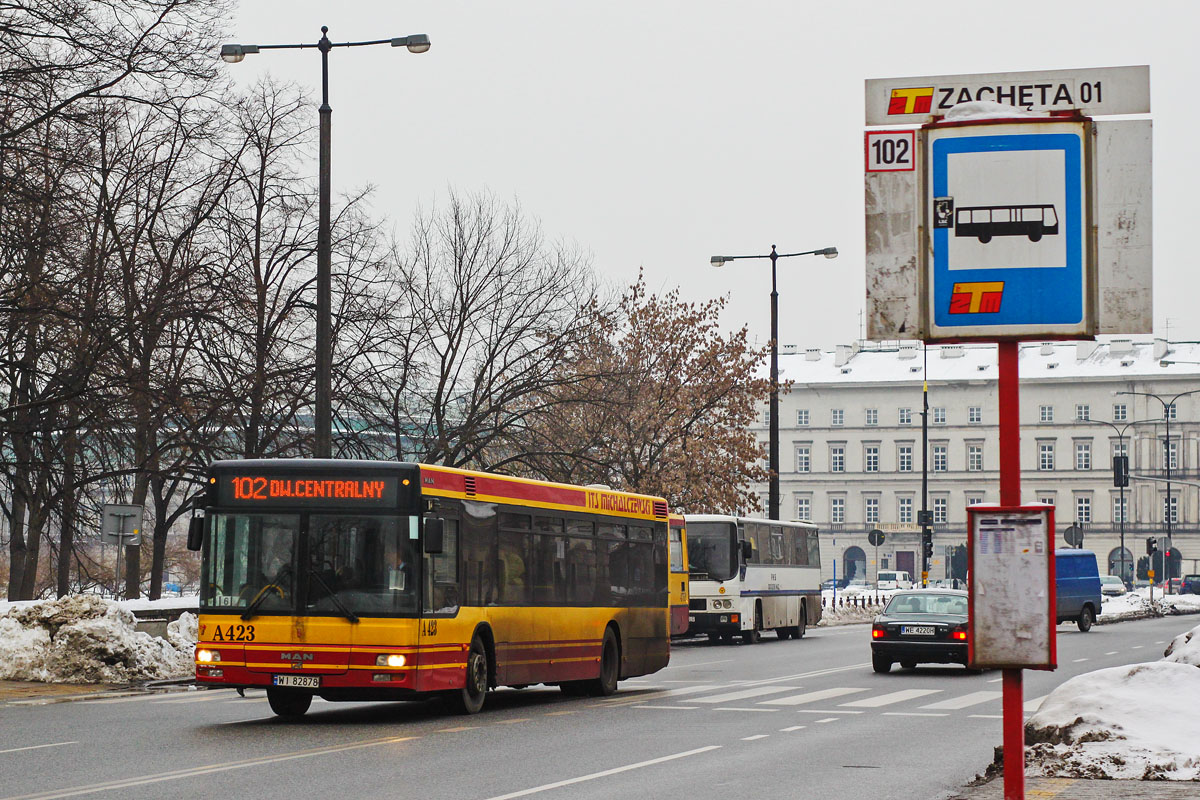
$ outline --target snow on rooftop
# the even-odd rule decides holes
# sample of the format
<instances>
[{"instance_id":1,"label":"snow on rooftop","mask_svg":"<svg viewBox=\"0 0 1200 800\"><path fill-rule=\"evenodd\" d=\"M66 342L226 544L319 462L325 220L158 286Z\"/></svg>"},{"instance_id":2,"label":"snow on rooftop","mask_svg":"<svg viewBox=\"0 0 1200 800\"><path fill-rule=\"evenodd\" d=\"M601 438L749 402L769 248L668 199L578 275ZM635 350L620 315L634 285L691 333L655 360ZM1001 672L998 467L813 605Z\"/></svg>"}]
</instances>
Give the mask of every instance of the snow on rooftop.
<instances>
[{"instance_id":1,"label":"snow on rooftop","mask_svg":"<svg viewBox=\"0 0 1200 800\"><path fill-rule=\"evenodd\" d=\"M899 382L919 384L924 370L920 368L927 360L929 381L993 381L997 379L997 348L992 344L929 345L926 355L918 351L915 359L907 342L861 342L850 346L841 346L836 350L792 356L784 353L780 361L781 377L801 385L840 384L869 384ZM1173 342L1168 345L1162 340L1123 340L1103 342L1073 342L1025 343L1020 346L1019 364L1021 381L1075 379L1102 379L1200 377L1200 342Z\"/></svg>"}]
</instances>

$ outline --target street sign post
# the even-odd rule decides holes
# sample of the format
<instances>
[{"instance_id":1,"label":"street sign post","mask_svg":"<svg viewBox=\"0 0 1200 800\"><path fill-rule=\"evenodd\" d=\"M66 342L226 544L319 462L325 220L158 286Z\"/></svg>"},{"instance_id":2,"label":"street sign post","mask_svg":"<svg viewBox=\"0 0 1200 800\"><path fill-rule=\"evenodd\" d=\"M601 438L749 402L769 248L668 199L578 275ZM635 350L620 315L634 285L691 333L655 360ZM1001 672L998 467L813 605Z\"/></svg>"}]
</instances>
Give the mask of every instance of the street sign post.
<instances>
[{"instance_id":1,"label":"street sign post","mask_svg":"<svg viewBox=\"0 0 1200 800\"><path fill-rule=\"evenodd\" d=\"M120 599L121 563L125 555L124 547L141 545L142 507L137 505L105 504L102 508L101 535L102 541L117 544L115 599Z\"/></svg>"}]
</instances>

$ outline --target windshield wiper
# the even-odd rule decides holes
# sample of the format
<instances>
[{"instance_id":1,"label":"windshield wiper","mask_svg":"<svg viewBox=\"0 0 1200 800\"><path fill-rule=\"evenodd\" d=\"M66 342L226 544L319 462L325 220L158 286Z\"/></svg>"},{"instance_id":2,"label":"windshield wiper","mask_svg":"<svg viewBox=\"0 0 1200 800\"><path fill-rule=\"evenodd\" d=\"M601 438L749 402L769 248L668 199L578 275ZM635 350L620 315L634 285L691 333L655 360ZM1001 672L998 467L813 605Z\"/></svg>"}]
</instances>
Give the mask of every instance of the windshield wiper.
<instances>
[{"instance_id":1,"label":"windshield wiper","mask_svg":"<svg viewBox=\"0 0 1200 800\"><path fill-rule=\"evenodd\" d=\"M336 607L350 622L355 623L359 622L359 617L346 607L326 581L315 571L310 573L311 577L317 580L324 588L328 593L328 597Z\"/></svg>"},{"instance_id":2,"label":"windshield wiper","mask_svg":"<svg viewBox=\"0 0 1200 800\"><path fill-rule=\"evenodd\" d=\"M272 582L262 588L254 599L241 615L242 621L247 621L253 617L256 610L266 599L269 596L268 589L273 589L279 594L282 599L283 593L282 589Z\"/></svg>"}]
</instances>

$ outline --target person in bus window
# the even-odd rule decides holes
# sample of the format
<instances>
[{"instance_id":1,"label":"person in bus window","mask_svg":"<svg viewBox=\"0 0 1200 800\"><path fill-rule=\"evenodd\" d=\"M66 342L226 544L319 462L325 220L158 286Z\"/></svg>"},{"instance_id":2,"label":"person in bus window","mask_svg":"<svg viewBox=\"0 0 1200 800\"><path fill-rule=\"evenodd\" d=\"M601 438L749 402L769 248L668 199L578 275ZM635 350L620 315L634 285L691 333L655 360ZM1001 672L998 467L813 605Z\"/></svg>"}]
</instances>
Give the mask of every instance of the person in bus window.
<instances>
[{"instance_id":1,"label":"person in bus window","mask_svg":"<svg viewBox=\"0 0 1200 800\"><path fill-rule=\"evenodd\" d=\"M415 589L412 567L412 553L407 545L401 545L397 551L395 565L391 571L389 588L411 594Z\"/></svg>"}]
</instances>

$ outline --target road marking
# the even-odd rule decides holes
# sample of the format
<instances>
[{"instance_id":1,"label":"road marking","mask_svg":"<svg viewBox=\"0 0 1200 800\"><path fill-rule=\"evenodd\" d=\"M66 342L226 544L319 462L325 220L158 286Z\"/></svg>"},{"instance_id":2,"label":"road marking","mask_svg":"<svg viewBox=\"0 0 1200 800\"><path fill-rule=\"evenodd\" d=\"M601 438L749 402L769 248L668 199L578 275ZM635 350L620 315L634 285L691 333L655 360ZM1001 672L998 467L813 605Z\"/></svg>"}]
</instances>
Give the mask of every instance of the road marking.
<instances>
[{"instance_id":1,"label":"road marking","mask_svg":"<svg viewBox=\"0 0 1200 800\"><path fill-rule=\"evenodd\" d=\"M801 730L807 727L803 725L797 725L795 726L791 726L786 728L780 729L780 732L792 732L797 730Z\"/></svg>"},{"instance_id":2,"label":"road marking","mask_svg":"<svg viewBox=\"0 0 1200 800\"><path fill-rule=\"evenodd\" d=\"M10 797L3 800L50 800L157 783L240 769L267 765L304 758L409 741L420 737L388 737L285 753L237 761L220 763L173 771L68 788L41 793Z\"/></svg>"},{"instance_id":3,"label":"road marking","mask_svg":"<svg viewBox=\"0 0 1200 800\"><path fill-rule=\"evenodd\" d=\"M714 750L722 746L707 746L701 748L632 764L574 778L564 780L489 798L486 800L509 800L592 780L640 768L654 765Z\"/></svg>"},{"instance_id":4,"label":"road marking","mask_svg":"<svg viewBox=\"0 0 1200 800\"><path fill-rule=\"evenodd\" d=\"M839 704L840 706L870 708L874 708L906 701L941 692L943 690L921 689L911 689L893 692L875 697Z\"/></svg>"},{"instance_id":5,"label":"road marking","mask_svg":"<svg viewBox=\"0 0 1200 800\"><path fill-rule=\"evenodd\" d=\"M840 709L834 710L819 710L801 709L796 711L797 713L820 714L837 714L841 715L850 714L863 714L863 711L851 710L844 710Z\"/></svg>"},{"instance_id":6,"label":"road marking","mask_svg":"<svg viewBox=\"0 0 1200 800\"><path fill-rule=\"evenodd\" d=\"M157 695L146 694L136 696L115 698L109 699L80 701L80 704L112 704L151 700Z\"/></svg>"},{"instance_id":7,"label":"road marking","mask_svg":"<svg viewBox=\"0 0 1200 800\"><path fill-rule=\"evenodd\" d=\"M814 724L820 724L833 722L839 719L836 717L831 717L827 718L816 720Z\"/></svg>"},{"instance_id":8,"label":"road marking","mask_svg":"<svg viewBox=\"0 0 1200 800\"><path fill-rule=\"evenodd\" d=\"M632 708L644 709L667 710L695 710L699 708L698 706L667 706L637 705Z\"/></svg>"},{"instance_id":9,"label":"road marking","mask_svg":"<svg viewBox=\"0 0 1200 800\"><path fill-rule=\"evenodd\" d=\"M502 725L522 723L531 721L531 718L516 718L518 719L501 720L493 722L492 724L497 725Z\"/></svg>"},{"instance_id":10,"label":"road marking","mask_svg":"<svg viewBox=\"0 0 1200 800\"><path fill-rule=\"evenodd\" d=\"M1141 649L1145 646L1141 645L1137 645L1139 646L1134 646L1131 648L1135 650L1137 649Z\"/></svg>"},{"instance_id":11,"label":"road marking","mask_svg":"<svg viewBox=\"0 0 1200 800\"><path fill-rule=\"evenodd\" d=\"M1003 719L1003 715L991 715L973 714L968 716L971 718L990 719Z\"/></svg>"},{"instance_id":12,"label":"road marking","mask_svg":"<svg viewBox=\"0 0 1200 800\"><path fill-rule=\"evenodd\" d=\"M770 694L793 691L797 691L800 687L774 685L776 686L760 686L755 688L725 693L698 699L694 702L709 704L715 704L752 698Z\"/></svg>"},{"instance_id":13,"label":"road marking","mask_svg":"<svg viewBox=\"0 0 1200 800\"><path fill-rule=\"evenodd\" d=\"M882 716L894 716L917 717L944 717L949 716L949 714L943 713L932 713L910 712L882 712Z\"/></svg>"},{"instance_id":14,"label":"road marking","mask_svg":"<svg viewBox=\"0 0 1200 800\"><path fill-rule=\"evenodd\" d=\"M77 744L77 741L69 741L67 742L63 742L13 748L4 750L0 750L0 754L16 752L30 750L61 746Z\"/></svg>"},{"instance_id":15,"label":"road marking","mask_svg":"<svg viewBox=\"0 0 1200 800\"><path fill-rule=\"evenodd\" d=\"M1109 651L1104 654L1106 655L1113 655L1118 654L1119 651Z\"/></svg>"},{"instance_id":16,"label":"road marking","mask_svg":"<svg viewBox=\"0 0 1200 800\"><path fill-rule=\"evenodd\" d=\"M763 734L755 735L746 737L742 737L742 741L752 741L765 738L768 738L769 735Z\"/></svg>"},{"instance_id":17,"label":"road marking","mask_svg":"<svg viewBox=\"0 0 1200 800\"><path fill-rule=\"evenodd\" d=\"M788 681L796 681L854 670L861 670L870 665L870 661L862 663L824 669L774 678L755 681L747 681L745 685L764 685Z\"/></svg>"},{"instance_id":18,"label":"road marking","mask_svg":"<svg viewBox=\"0 0 1200 800\"><path fill-rule=\"evenodd\" d=\"M920 707L924 709L939 710L957 710L996 699L1002 697L1002 692L994 691L980 691Z\"/></svg>"},{"instance_id":19,"label":"road marking","mask_svg":"<svg viewBox=\"0 0 1200 800\"><path fill-rule=\"evenodd\" d=\"M1161 645L1167 643L1164 641L1156 641L1155 644Z\"/></svg>"},{"instance_id":20,"label":"road marking","mask_svg":"<svg viewBox=\"0 0 1200 800\"><path fill-rule=\"evenodd\" d=\"M1089 660L1089 658L1085 657L1083 658L1074 659L1072 663L1078 663L1085 662Z\"/></svg>"},{"instance_id":21,"label":"road marking","mask_svg":"<svg viewBox=\"0 0 1200 800\"><path fill-rule=\"evenodd\" d=\"M471 730L478 729L482 726L460 726L458 727L454 727L436 730L439 733L449 733L466 731Z\"/></svg>"},{"instance_id":22,"label":"road marking","mask_svg":"<svg viewBox=\"0 0 1200 800\"><path fill-rule=\"evenodd\" d=\"M544 716L549 716L568 715L578 713L574 710L563 710L557 711L545 712Z\"/></svg>"},{"instance_id":23,"label":"road marking","mask_svg":"<svg viewBox=\"0 0 1200 800\"><path fill-rule=\"evenodd\" d=\"M687 668L716 664L733 662L733 659L724 659L705 662L682 664L677 664L664 667L662 671L665 671L670 669Z\"/></svg>"},{"instance_id":24,"label":"road marking","mask_svg":"<svg viewBox=\"0 0 1200 800\"><path fill-rule=\"evenodd\" d=\"M1031 713L1036 712L1048 695L1044 695L1025 701L1023 705L1023 711Z\"/></svg>"},{"instance_id":25,"label":"road marking","mask_svg":"<svg viewBox=\"0 0 1200 800\"><path fill-rule=\"evenodd\" d=\"M860 692L868 690L864 688L858 688L841 687L816 691L763 701L759 704L766 705L779 705L784 706L799 705Z\"/></svg>"},{"instance_id":26,"label":"road marking","mask_svg":"<svg viewBox=\"0 0 1200 800\"><path fill-rule=\"evenodd\" d=\"M1002 678L993 678L995 679L990 679L986 682L991 683L995 683L1000 682L1004 679Z\"/></svg>"},{"instance_id":27,"label":"road marking","mask_svg":"<svg viewBox=\"0 0 1200 800\"><path fill-rule=\"evenodd\" d=\"M777 712L779 709L772 709L748 707L720 707L713 710L720 711L753 712Z\"/></svg>"},{"instance_id":28,"label":"road marking","mask_svg":"<svg viewBox=\"0 0 1200 800\"><path fill-rule=\"evenodd\" d=\"M608 698L592 706L603 707L616 707L644 703L651 700L657 700L667 697L672 697L690 694L728 687L728 684L704 684L691 686L645 693L635 697L623 697L619 696Z\"/></svg>"},{"instance_id":29,"label":"road marking","mask_svg":"<svg viewBox=\"0 0 1200 800\"><path fill-rule=\"evenodd\" d=\"M232 698L227 694L217 692L214 692L199 696L194 696L172 699L155 700L155 704L181 704L194 703L220 699L225 701Z\"/></svg>"}]
</instances>

